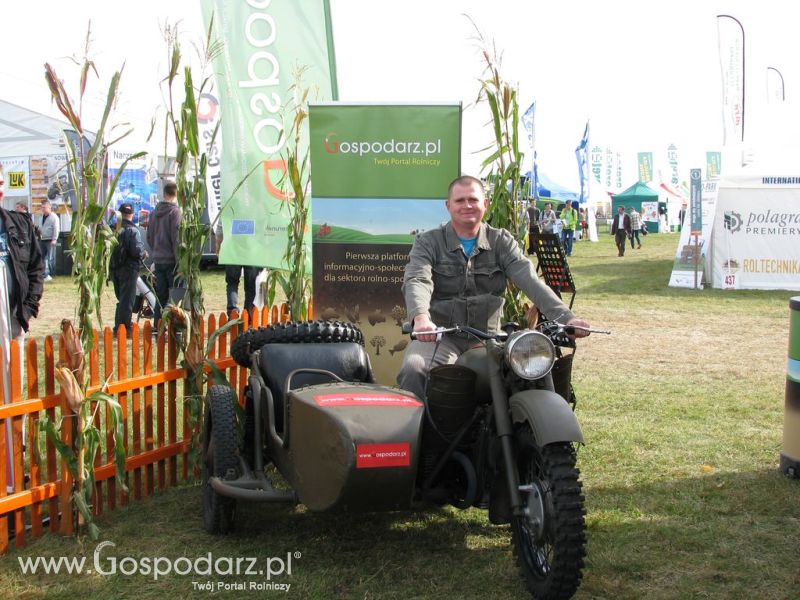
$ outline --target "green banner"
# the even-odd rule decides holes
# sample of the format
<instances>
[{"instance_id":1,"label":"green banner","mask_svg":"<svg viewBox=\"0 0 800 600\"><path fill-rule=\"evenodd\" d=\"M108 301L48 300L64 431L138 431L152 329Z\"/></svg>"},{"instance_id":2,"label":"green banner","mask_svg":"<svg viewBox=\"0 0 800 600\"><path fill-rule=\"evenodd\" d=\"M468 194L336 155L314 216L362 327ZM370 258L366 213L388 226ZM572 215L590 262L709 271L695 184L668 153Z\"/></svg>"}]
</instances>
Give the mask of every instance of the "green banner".
<instances>
[{"instance_id":1,"label":"green banner","mask_svg":"<svg viewBox=\"0 0 800 600\"><path fill-rule=\"evenodd\" d=\"M221 212L224 239L219 263L282 268L288 267L283 260L287 239L288 216L282 206L285 199L281 182L286 169L285 145L294 114L290 110L297 71L305 69L299 86L311 90L310 98L337 99L337 90L328 0L246 0L242 2L228 2L224 0L201 0L206 25L214 20L214 37L223 41L223 50L213 62L221 110L221 195L223 203L231 199ZM233 197L234 189L246 179L244 184ZM302 145L307 149L307 131Z\"/></svg>"},{"instance_id":2,"label":"green banner","mask_svg":"<svg viewBox=\"0 0 800 600\"><path fill-rule=\"evenodd\" d=\"M653 180L653 152L638 152L639 181L643 183L647 183Z\"/></svg>"},{"instance_id":3,"label":"green banner","mask_svg":"<svg viewBox=\"0 0 800 600\"><path fill-rule=\"evenodd\" d=\"M449 219L445 204L448 186L460 173L461 110L459 105L377 105L313 104L309 107L310 121L313 197L312 209L314 312L315 318L347 320L358 325L362 330L376 377L382 383L393 384L409 339L399 329L406 317L401 287L404 269L412 243L418 233L438 226Z\"/></svg>"},{"instance_id":4,"label":"green banner","mask_svg":"<svg viewBox=\"0 0 800 600\"><path fill-rule=\"evenodd\" d=\"M362 198L445 198L447 184L459 173L460 121L460 107L452 105L413 106L409 105L384 105L312 104L310 108L311 134L311 161L314 166L313 191L314 198L337 197Z\"/></svg>"},{"instance_id":5,"label":"green banner","mask_svg":"<svg viewBox=\"0 0 800 600\"><path fill-rule=\"evenodd\" d=\"M721 171L721 152L717 151L706 151L706 180L715 179L719 178Z\"/></svg>"}]
</instances>

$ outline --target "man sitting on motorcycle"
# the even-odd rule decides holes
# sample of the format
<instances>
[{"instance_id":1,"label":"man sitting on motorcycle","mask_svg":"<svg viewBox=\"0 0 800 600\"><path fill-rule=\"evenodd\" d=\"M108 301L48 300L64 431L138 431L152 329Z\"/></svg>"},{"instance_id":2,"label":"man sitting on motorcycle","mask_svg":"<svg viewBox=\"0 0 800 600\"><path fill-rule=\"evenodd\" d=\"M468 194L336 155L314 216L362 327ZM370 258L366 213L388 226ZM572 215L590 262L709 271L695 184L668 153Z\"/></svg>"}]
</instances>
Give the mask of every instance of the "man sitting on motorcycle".
<instances>
[{"instance_id":1,"label":"man sitting on motorcycle","mask_svg":"<svg viewBox=\"0 0 800 600\"><path fill-rule=\"evenodd\" d=\"M576 317L554 292L542 282L517 242L507 230L492 227L482 222L489 204L482 182L472 176L461 176L450 183L446 204L451 220L439 228L427 231L418 236L411 250L404 276L403 290L407 311L417 337L409 344L397 379L399 387L424 398L428 370L438 365L454 363L458 356L470 348L474 342L465 335L449 335L435 344L437 334L424 334L438 328L465 325L489 332L500 332L507 279L511 281L527 295L547 318L566 324L588 327L588 323ZM585 337L589 332L576 330L574 337Z\"/></svg>"}]
</instances>

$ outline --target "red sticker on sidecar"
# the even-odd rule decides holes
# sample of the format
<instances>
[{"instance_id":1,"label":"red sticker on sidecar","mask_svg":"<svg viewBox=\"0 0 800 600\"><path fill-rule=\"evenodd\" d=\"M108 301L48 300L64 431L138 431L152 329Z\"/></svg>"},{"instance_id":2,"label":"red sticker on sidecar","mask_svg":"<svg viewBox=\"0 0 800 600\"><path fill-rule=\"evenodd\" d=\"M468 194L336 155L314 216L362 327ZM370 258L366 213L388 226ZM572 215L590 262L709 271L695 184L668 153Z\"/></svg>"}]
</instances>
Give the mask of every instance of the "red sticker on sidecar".
<instances>
[{"instance_id":1,"label":"red sticker on sidecar","mask_svg":"<svg viewBox=\"0 0 800 600\"><path fill-rule=\"evenodd\" d=\"M356 448L356 468L375 468L398 467L406 467L410 466L410 445L407 441L403 443L379 444L358 444Z\"/></svg>"},{"instance_id":2,"label":"red sticker on sidecar","mask_svg":"<svg viewBox=\"0 0 800 600\"><path fill-rule=\"evenodd\" d=\"M399 394L389 394L367 393L365 394L331 394L314 396L315 401L320 407L341 406L398 406L417 407L422 406L422 403L412 397Z\"/></svg>"}]
</instances>

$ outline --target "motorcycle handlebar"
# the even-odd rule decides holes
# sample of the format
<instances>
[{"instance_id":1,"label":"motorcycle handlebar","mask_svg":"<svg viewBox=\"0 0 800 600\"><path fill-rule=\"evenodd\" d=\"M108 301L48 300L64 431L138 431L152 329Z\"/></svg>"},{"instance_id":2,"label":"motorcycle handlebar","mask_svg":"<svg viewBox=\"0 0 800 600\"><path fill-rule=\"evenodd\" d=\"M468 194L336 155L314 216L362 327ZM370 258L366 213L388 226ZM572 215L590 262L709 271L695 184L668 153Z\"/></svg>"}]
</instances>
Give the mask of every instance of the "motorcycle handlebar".
<instances>
[{"instance_id":1,"label":"motorcycle handlebar","mask_svg":"<svg viewBox=\"0 0 800 600\"><path fill-rule=\"evenodd\" d=\"M403 333L408 333L412 339L416 339L418 335L435 335L439 336L452 333L466 333L483 340L495 339L496 340L505 340L509 334L503 333L493 334L487 333L473 327L456 325L457 326L447 328L443 327L429 331L421 332L412 332L410 323L404 323L403 328ZM577 325L565 325L552 321L547 321L539 324L539 328L542 333L549 334L563 332L569 335L574 335L577 330L600 334L610 335L612 331L589 327L585 327Z\"/></svg>"},{"instance_id":2,"label":"motorcycle handlebar","mask_svg":"<svg viewBox=\"0 0 800 600\"><path fill-rule=\"evenodd\" d=\"M418 335L435 335L439 336L452 333L466 333L474 336L480 339L485 340L493 339L498 340L504 340L508 337L506 333L501 333L493 334L487 333L472 327L455 325L457 326L446 328L442 327L429 331L422 331L418 332L410 331L408 332L412 339L416 339Z\"/></svg>"}]
</instances>

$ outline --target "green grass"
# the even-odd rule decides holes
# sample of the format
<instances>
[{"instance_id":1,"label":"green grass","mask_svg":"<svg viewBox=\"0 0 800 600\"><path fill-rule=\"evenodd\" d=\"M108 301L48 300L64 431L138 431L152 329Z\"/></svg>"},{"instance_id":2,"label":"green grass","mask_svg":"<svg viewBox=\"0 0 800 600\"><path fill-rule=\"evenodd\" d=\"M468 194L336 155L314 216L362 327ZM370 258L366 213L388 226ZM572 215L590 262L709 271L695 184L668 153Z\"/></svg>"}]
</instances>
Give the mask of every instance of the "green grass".
<instances>
[{"instance_id":1,"label":"green grass","mask_svg":"<svg viewBox=\"0 0 800 600\"><path fill-rule=\"evenodd\" d=\"M579 599L797 599L800 588L800 481L787 480L779 472L788 335L788 299L800 293L672 289L667 287L678 235L649 235L642 248L618 259L612 237L602 233L600 243L577 242L570 264L578 291L573 309L597 326L614 330L611 336L596 335L580 342L574 369L578 416L588 443L578 453L587 505L588 553ZM117 545L102 552L103 557L215 557L256 557L263 568L268 557L285 557L287 552L300 552L291 575L272 579L293 586L285 596L269 590L254 596L323 599L506 599L527 597L513 561L507 528L491 526L482 511L448 509L386 515L354 516L312 514L304 510L243 504L235 535L212 537L202 532L199 488L187 485L99 518L103 538ZM86 555L90 564L96 543L48 535L0 559L0 593L17 598L81 598L248 597L254 592L224 591L211 595L193 588L192 581L261 582L266 577L174 575L157 580L139 575L100 576L96 574L49 576L22 575L18 557Z\"/></svg>"}]
</instances>

